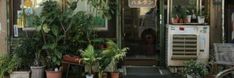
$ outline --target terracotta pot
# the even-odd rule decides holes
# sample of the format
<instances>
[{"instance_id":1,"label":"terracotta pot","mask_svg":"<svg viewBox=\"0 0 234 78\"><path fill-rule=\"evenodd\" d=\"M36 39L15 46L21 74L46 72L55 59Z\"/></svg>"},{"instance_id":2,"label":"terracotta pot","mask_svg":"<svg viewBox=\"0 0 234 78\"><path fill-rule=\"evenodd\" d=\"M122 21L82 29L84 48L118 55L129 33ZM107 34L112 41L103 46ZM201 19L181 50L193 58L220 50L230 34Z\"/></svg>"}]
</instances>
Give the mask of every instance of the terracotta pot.
<instances>
[{"instance_id":1,"label":"terracotta pot","mask_svg":"<svg viewBox=\"0 0 234 78\"><path fill-rule=\"evenodd\" d=\"M171 23L174 24L179 22L179 18L171 18Z\"/></svg>"},{"instance_id":2,"label":"terracotta pot","mask_svg":"<svg viewBox=\"0 0 234 78\"><path fill-rule=\"evenodd\" d=\"M102 77L104 78L108 78L107 75L108 77L107 73L103 73Z\"/></svg>"},{"instance_id":3,"label":"terracotta pot","mask_svg":"<svg viewBox=\"0 0 234 78\"><path fill-rule=\"evenodd\" d=\"M80 60L80 56L70 55L64 55L63 57L63 61L69 62L76 63L80 64L81 58Z\"/></svg>"},{"instance_id":4,"label":"terracotta pot","mask_svg":"<svg viewBox=\"0 0 234 78\"><path fill-rule=\"evenodd\" d=\"M46 74L47 78L62 78L62 72L60 71L46 71Z\"/></svg>"},{"instance_id":5,"label":"terracotta pot","mask_svg":"<svg viewBox=\"0 0 234 78\"><path fill-rule=\"evenodd\" d=\"M180 20L179 18L179 23L183 23L184 22L182 18Z\"/></svg>"},{"instance_id":6,"label":"terracotta pot","mask_svg":"<svg viewBox=\"0 0 234 78\"><path fill-rule=\"evenodd\" d=\"M104 73L102 73L98 72L98 78L107 78L108 74L107 76L107 73L102 72Z\"/></svg>"},{"instance_id":7,"label":"terracotta pot","mask_svg":"<svg viewBox=\"0 0 234 78\"><path fill-rule=\"evenodd\" d=\"M183 23L189 23L187 18L184 18L183 21Z\"/></svg>"},{"instance_id":8,"label":"terracotta pot","mask_svg":"<svg viewBox=\"0 0 234 78\"><path fill-rule=\"evenodd\" d=\"M111 78L119 78L119 72L112 72L111 74Z\"/></svg>"}]
</instances>

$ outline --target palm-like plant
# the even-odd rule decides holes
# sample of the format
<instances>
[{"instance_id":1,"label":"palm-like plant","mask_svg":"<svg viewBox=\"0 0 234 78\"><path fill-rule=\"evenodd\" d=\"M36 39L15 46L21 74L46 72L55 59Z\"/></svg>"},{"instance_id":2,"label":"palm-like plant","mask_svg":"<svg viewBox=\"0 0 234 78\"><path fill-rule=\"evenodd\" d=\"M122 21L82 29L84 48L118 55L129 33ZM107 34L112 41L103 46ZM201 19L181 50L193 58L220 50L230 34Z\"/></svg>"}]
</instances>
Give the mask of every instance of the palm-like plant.
<instances>
[{"instance_id":1,"label":"palm-like plant","mask_svg":"<svg viewBox=\"0 0 234 78\"><path fill-rule=\"evenodd\" d=\"M83 63L88 66L88 73L91 74L92 74L93 70L92 69L93 66L97 64L99 58L98 57L96 52L95 54L95 50L93 46L92 45L88 45L88 46L84 51L83 50L81 54Z\"/></svg>"},{"instance_id":2,"label":"palm-like plant","mask_svg":"<svg viewBox=\"0 0 234 78\"><path fill-rule=\"evenodd\" d=\"M108 57L110 61L109 65L111 69L112 73L113 72L117 70L117 68L116 64L125 57L127 52L128 48L123 48L121 49L117 44L110 40L107 42L107 48L103 51L103 55L105 55L105 57Z\"/></svg>"}]
</instances>

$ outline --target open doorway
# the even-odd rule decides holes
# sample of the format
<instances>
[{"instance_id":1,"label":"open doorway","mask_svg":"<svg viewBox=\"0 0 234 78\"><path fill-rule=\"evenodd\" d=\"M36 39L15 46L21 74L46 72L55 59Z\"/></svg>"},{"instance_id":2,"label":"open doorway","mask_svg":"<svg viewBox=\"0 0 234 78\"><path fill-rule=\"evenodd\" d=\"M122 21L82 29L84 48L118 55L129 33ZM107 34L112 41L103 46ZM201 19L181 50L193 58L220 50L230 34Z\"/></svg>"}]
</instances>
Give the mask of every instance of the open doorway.
<instances>
[{"instance_id":1,"label":"open doorway","mask_svg":"<svg viewBox=\"0 0 234 78\"><path fill-rule=\"evenodd\" d=\"M134 61L130 63L134 65L137 64L142 63L146 65L155 65L157 61L155 61L160 59L158 57L160 53L159 46L159 28L157 20L158 19L159 11L158 7L150 8L143 7L141 8L130 8L128 4L128 0L122 0L122 5L121 3L122 9L122 15L121 19L122 25L122 46L125 47L129 47L130 49L127 54L126 60L132 60Z\"/></svg>"},{"instance_id":2,"label":"open doorway","mask_svg":"<svg viewBox=\"0 0 234 78\"><path fill-rule=\"evenodd\" d=\"M224 21L225 19L224 23L225 21L224 25L225 23L225 36L226 34L225 38L226 42L234 42L234 41L232 41L234 38L234 1L232 0L225 0L225 12L224 17L225 15Z\"/></svg>"}]
</instances>

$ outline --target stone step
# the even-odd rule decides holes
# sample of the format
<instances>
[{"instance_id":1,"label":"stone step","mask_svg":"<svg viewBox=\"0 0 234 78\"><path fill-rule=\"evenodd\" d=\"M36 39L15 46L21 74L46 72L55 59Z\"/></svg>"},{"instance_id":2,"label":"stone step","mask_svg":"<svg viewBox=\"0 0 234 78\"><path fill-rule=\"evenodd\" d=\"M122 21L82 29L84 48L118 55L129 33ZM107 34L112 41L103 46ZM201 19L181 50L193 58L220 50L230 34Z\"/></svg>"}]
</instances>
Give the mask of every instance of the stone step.
<instances>
[{"instance_id":1,"label":"stone step","mask_svg":"<svg viewBox=\"0 0 234 78\"><path fill-rule=\"evenodd\" d=\"M127 66L147 66L158 65L159 63L159 59L155 56L156 57L151 56L153 57L141 56L137 56L133 57L127 57L124 61L124 65Z\"/></svg>"},{"instance_id":2,"label":"stone step","mask_svg":"<svg viewBox=\"0 0 234 78\"><path fill-rule=\"evenodd\" d=\"M126 66L125 69L126 69L125 73L126 71L124 78L171 78L171 73L166 69L161 68L154 66Z\"/></svg>"}]
</instances>

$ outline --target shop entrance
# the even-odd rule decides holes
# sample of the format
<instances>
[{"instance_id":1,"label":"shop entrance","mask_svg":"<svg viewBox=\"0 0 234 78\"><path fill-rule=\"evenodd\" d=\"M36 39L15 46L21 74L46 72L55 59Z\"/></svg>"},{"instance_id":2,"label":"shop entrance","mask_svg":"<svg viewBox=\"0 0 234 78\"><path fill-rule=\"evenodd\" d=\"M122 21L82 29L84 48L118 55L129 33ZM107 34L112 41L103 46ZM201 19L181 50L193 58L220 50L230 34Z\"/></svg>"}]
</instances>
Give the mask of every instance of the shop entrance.
<instances>
[{"instance_id":1,"label":"shop entrance","mask_svg":"<svg viewBox=\"0 0 234 78\"><path fill-rule=\"evenodd\" d=\"M234 40L233 42L234 38L234 4L233 6L234 2L234 1L230 0L225 0L225 13L224 11L225 15L224 13L225 18L224 16L225 32L226 30L225 35L226 35L225 38L226 42L232 42L233 44Z\"/></svg>"},{"instance_id":2,"label":"shop entrance","mask_svg":"<svg viewBox=\"0 0 234 78\"><path fill-rule=\"evenodd\" d=\"M156 6L153 8L130 8L128 2L128 0L122 0L122 15L121 19L122 25L122 46L125 47L129 47L130 50L128 51L126 59L127 63L127 64L134 65L155 65L157 64L157 60L159 60L158 55L159 57L160 52L159 47L159 28L157 20L159 18L157 17L159 14L159 10Z\"/></svg>"}]
</instances>

